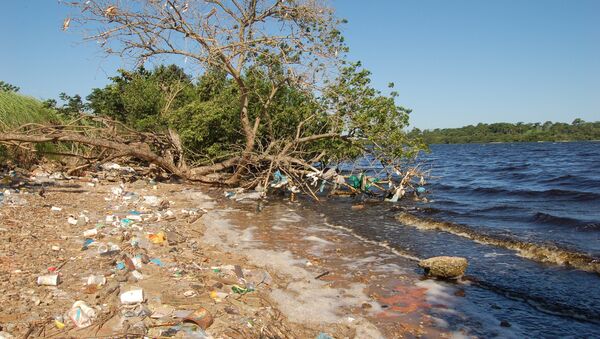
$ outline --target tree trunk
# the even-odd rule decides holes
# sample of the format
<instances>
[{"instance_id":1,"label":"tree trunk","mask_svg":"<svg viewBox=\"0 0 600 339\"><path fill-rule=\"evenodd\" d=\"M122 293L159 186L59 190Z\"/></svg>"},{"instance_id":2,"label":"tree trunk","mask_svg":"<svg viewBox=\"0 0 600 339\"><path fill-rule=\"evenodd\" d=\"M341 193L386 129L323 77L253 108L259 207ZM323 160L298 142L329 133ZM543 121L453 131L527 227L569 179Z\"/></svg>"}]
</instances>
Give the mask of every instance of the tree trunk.
<instances>
[{"instance_id":1,"label":"tree trunk","mask_svg":"<svg viewBox=\"0 0 600 339\"><path fill-rule=\"evenodd\" d=\"M242 154L242 156L232 177L227 180L227 184L234 185L238 184L247 164L248 164L254 150L256 134L260 120L257 118L253 129L250 124L249 113L249 97L247 89L241 85L240 89L242 93L240 97L240 117L244 134L246 139L246 144Z\"/></svg>"}]
</instances>

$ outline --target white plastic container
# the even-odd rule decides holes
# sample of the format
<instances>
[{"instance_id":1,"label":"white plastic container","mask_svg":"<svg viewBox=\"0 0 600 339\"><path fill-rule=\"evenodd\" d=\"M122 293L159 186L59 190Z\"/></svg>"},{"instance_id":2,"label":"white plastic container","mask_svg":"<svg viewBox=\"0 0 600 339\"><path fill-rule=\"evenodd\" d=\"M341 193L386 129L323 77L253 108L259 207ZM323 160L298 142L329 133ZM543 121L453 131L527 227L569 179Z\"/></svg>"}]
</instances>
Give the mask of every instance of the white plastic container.
<instances>
[{"instance_id":1,"label":"white plastic container","mask_svg":"<svg viewBox=\"0 0 600 339\"><path fill-rule=\"evenodd\" d=\"M90 275L87 280L87 285L98 285L102 286L102 285L106 284L106 277L105 277L101 275Z\"/></svg>"},{"instance_id":2,"label":"white plastic container","mask_svg":"<svg viewBox=\"0 0 600 339\"><path fill-rule=\"evenodd\" d=\"M95 229L91 229L84 231L83 235L86 237L89 237L94 236L98 234L98 230L94 228Z\"/></svg>"},{"instance_id":3,"label":"white plastic container","mask_svg":"<svg viewBox=\"0 0 600 339\"><path fill-rule=\"evenodd\" d=\"M141 289L137 289L129 291L128 291L121 294L120 297L121 303L127 305L131 304L135 304L143 302L144 300L143 290Z\"/></svg>"},{"instance_id":4,"label":"white plastic container","mask_svg":"<svg viewBox=\"0 0 600 339\"><path fill-rule=\"evenodd\" d=\"M51 274L53 275L47 275L39 276L37 279L37 283L38 285L47 286L57 286L60 280L59 275L55 274Z\"/></svg>"},{"instance_id":5,"label":"white plastic container","mask_svg":"<svg viewBox=\"0 0 600 339\"><path fill-rule=\"evenodd\" d=\"M137 280L138 280L138 281L143 279L143 274L136 270L132 271L131 272L132 276Z\"/></svg>"},{"instance_id":6,"label":"white plastic container","mask_svg":"<svg viewBox=\"0 0 600 339\"><path fill-rule=\"evenodd\" d=\"M142 259L138 257L134 257L130 259L134 265L136 269L138 269L142 268L143 262L142 264Z\"/></svg>"}]
</instances>

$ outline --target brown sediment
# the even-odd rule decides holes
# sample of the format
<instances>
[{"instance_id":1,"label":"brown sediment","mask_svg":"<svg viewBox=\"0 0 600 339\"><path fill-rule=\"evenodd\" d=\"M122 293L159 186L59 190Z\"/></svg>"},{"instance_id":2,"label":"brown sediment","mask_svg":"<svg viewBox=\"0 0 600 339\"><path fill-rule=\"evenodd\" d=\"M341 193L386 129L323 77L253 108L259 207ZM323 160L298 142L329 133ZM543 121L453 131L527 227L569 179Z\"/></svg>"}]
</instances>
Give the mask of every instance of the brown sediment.
<instances>
[{"instance_id":1,"label":"brown sediment","mask_svg":"<svg viewBox=\"0 0 600 339\"><path fill-rule=\"evenodd\" d=\"M323 331L334 337L437 337L450 335L434 327L425 290L414 283L419 279L413 262L371 244L365 243L339 230L328 228L316 214L306 210L298 213L297 206L281 202L270 202L258 213L254 202L243 204L217 198L219 192L209 195L195 186L159 184L156 189L143 183L125 185L125 191L157 196L168 201L174 217L158 219L154 217L139 223L144 232L156 233L162 230L174 232L184 237L179 243L151 244L146 253L150 259L159 258L167 267L145 264L139 270L144 278L136 282L129 274L114 269L119 256L107 257L96 255L94 247L82 251L83 233L108 214L126 213L131 209L144 211L151 215L158 210L138 204L127 205L122 201L106 200L116 183L101 182L92 187L87 180L59 181L46 188L45 198L35 194L19 193L26 205L2 204L0 211L0 327L16 336L92 337L136 335L136 322L145 324L150 336L157 335L156 321L137 317L124 318L118 293L133 287L143 288L146 301L144 305L152 311L165 304L182 310L206 309L215 320L206 332L216 338L250 338L254 337L313 338ZM92 307L97 307L99 315L91 327L77 330L65 318L66 328L57 329L54 319L65 314L76 300L83 300ZM122 253L130 256L138 252L128 245L132 230L112 231L108 225L101 229L97 242L113 242L119 245ZM240 283L234 270L225 269L238 264L249 275L270 277L256 283L255 290L245 294L231 293L233 284ZM50 267L58 267L62 282L56 287L36 286L36 277L47 273ZM92 273L107 276L107 285L95 288L86 287L84 279ZM92 220L85 226L67 224L67 216L84 213ZM216 300L211 292L228 293L222 301ZM51 206L61 207L63 211L51 212ZM193 209L204 215L183 213ZM219 271L211 267L226 267Z\"/></svg>"}]
</instances>

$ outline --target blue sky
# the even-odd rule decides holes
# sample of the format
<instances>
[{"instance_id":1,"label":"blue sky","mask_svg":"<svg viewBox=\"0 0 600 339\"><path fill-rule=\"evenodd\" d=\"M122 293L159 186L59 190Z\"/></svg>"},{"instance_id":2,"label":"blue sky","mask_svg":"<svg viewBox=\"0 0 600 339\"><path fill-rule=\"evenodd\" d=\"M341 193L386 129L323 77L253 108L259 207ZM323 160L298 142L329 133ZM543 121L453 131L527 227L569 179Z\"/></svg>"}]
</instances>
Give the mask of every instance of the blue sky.
<instances>
[{"instance_id":1,"label":"blue sky","mask_svg":"<svg viewBox=\"0 0 600 339\"><path fill-rule=\"evenodd\" d=\"M387 82L394 82L400 95L398 103L414 110L411 120L413 125L420 128L454 127L481 122L529 122L550 120L570 122L578 116L587 121L600 119L600 0L451 0L372 0L332 0L338 15L350 21L343 30L351 49L350 58L360 61L373 72L374 85L385 90ZM86 95L91 88L103 86L118 67L128 67L116 58L105 58L96 46L82 42L77 32L59 30L68 10L53 0L28 0L24 1L7 1L0 12L0 79L20 86L23 93L41 98L54 98L62 91Z\"/></svg>"}]
</instances>

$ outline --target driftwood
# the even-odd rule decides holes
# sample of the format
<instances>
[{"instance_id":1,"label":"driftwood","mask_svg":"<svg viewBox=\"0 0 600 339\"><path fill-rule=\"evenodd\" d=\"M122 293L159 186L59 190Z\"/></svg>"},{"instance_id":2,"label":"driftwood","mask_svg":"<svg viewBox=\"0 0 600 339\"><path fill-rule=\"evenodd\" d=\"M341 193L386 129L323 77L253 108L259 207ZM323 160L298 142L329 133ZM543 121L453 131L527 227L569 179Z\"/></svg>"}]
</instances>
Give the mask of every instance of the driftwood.
<instances>
[{"instance_id":1,"label":"driftwood","mask_svg":"<svg viewBox=\"0 0 600 339\"><path fill-rule=\"evenodd\" d=\"M301 137L302 123L298 127L295 140L276 140L260 153L254 152L247 156L241 151L220 162L193 166L187 163L182 146L174 130L165 135L157 133L144 133L133 130L121 123L107 118L83 115L70 123L62 125L50 125L28 124L11 131L0 132L0 144L7 145L36 152L34 144L45 143L82 145L88 147L77 153L50 151L51 154L80 158L84 163L77 163L65 172L69 175L77 171L120 158L133 159L147 165L155 165L167 173L186 180L212 184L240 186L246 188L267 187L275 170L283 173L289 182L284 187L294 193L304 192L314 199L319 201L317 182L333 186L332 195L343 195L372 194L365 182L358 187L353 186L342 180L334 179L343 174L326 175L312 164L322 159L323 153L304 159L302 149L304 144L324 138L337 137L329 133ZM417 167L409 168L403 172L393 166L384 166L380 173L373 174L378 178L388 178L384 181L369 181L368 186L376 188L380 196L385 197L398 192L403 196L406 189L414 189L416 185L424 186L426 174ZM383 162L374 156L372 162ZM420 182L414 182L414 178L420 178ZM240 171L239 167L244 167L244 171Z\"/></svg>"}]
</instances>

